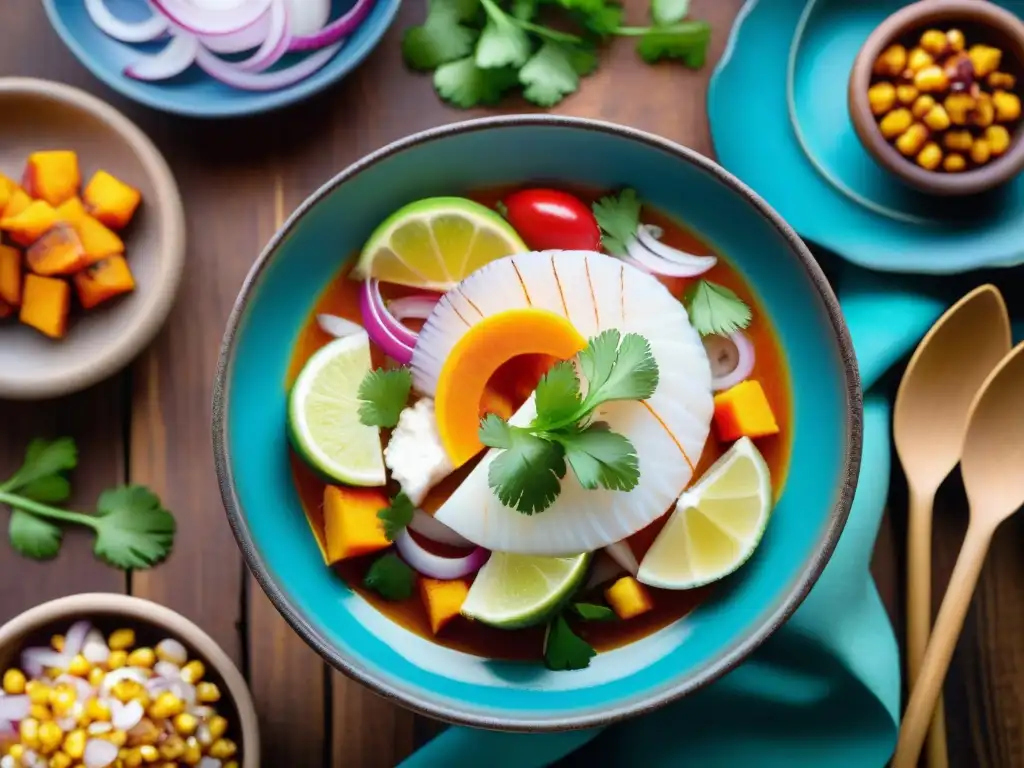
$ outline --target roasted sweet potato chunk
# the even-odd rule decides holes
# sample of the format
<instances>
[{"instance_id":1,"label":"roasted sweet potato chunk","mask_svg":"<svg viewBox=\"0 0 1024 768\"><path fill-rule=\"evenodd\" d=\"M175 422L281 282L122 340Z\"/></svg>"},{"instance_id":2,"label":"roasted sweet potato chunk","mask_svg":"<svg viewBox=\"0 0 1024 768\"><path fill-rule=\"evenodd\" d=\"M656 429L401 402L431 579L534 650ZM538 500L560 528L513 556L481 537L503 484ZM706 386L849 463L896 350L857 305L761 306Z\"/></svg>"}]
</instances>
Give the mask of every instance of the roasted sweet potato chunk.
<instances>
[{"instance_id":1,"label":"roasted sweet potato chunk","mask_svg":"<svg viewBox=\"0 0 1024 768\"><path fill-rule=\"evenodd\" d=\"M52 206L56 206L77 194L81 181L77 153L67 150L52 150L32 153L28 158L22 180L22 186L31 197L46 201Z\"/></svg>"},{"instance_id":2,"label":"roasted sweet potato chunk","mask_svg":"<svg viewBox=\"0 0 1024 768\"><path fill-rule=\"evenodd\" d=\"M60 221L56 210L43 200L35 200L28 207L16 215L12 216L4 216L0 221L0 230L7 231L12 240L20 245L29 246Z\"/></svg>"},{"instance_id":3,"label":"roasted sweet potato chunk","mask_svg":"<svg viewBox=\"0 0 1024 768\"><path fill-rule=\"evenodd\" d=\"M58 278L44 277L28 273L25 278L23 299L20 314L21 322L54 339L61 339L66 332L68 315L70 310L70 287L67 282Z\"/></svg>"},{"instance_id":4,"label":"roasted sweet potato chunk","mask_svg":"<svg viewBox=\"0 0 1024 768\"><path fill-rule=\"evenodd\" d=\"M87 258L80 239L71 224L61 223L48 231L27 249L26 256L27 264L32 271L41 276L68 275L77 272L87 266Z\"/></svg>"},{"instance_id":5,"label":"roasted sweet potato chunk","mask_svg":"<svg viewBox=\"0 0 1024 768\"><path fill-rule=\"evenodd\" d=\"M124 244L119 236L88 213L79 197L73 197L57 208L59 218L73 226L81 241L86 255L86 265L94 263L111 255L123 254L125 250Z\"/></svg>"},{"instance_id":6,"label":"roasted sweet potato chunk","mask_svg":"<svg viewBox=\"0 0 1024 768\"><path fill-rule=\"evenodd\" d=\"M74 275L73 279L81 306L88 310L116 296L132 291L135 286L134 278L124 257L119 255L113 255L95 263Z\"/></svg>"},{"instance_id":7,"label":"roasted sweet potato chunk","mask_svg":"<svg viewBox=\"0 0 1024 768\"><path fill-rule=\"evenodd\" d=\"M16 186L11 192L9 198L0 215L0 219L13 217L18 215L27 209L33 202L31 197L22 189Z\"/></svg>"},{"instance_id":8,"label":"roasted sweet potato chunk","mask_svg":"<svg viewBox=\"0 0 1024 768\"><path fill-rule=\"evenodd\" d=\"M18 184L0 172L0 213L4 210L15 190L18 189Z\"/></svg>"},{"instance_id":9,"label":"roasted sweet potato chunk","mask_svg":"<svg viewBox=\"0 0 1024 768\"><path fill-rule=\"evenodd\" d=\"M114 229L121 229L129 223L142 198L139 190L125 183L105 171L100 170L95 173L86 187L83 195L87 211L105 225Z\"/></svg>"},{"instance_id":10,"label":"roasted sweet potato chunk","mask_svg":"<svg viewBox=\"0 0 1024 768\"><path fill-rule=\"evenodd\" d=\"M22 272L21 264L22 260L21 253L16 249L10 246L0 245L0 300L12 306L19 306L21 302Z\"/></svg>"}]
</instances>

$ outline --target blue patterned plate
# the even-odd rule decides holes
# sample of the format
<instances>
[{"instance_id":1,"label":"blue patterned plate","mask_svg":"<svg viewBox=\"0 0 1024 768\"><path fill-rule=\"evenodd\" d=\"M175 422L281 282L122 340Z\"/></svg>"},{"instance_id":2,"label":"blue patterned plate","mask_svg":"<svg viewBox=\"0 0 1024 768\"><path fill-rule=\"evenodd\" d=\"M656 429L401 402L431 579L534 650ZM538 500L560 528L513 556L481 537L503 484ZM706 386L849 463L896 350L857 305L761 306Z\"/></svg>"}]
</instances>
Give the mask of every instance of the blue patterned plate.
<instances>
[{"instance_id":1,"label":"blue patterned plate","mask_svg":"<svg viewBox=\"0 0 1024 768\"><path fill-rule=\"evenodd\" d=\"M859 265L876 270L940 274L957 273L985 267L1007 267L1024 263L1024 176L1001 188L972 199L938 199L910 189L874 162L859 143L848 114L845 94L848 74L861 44L882 20L906 3L892 0L748 0L736 22L727 49L712 78L708 100L712 138L719 161L755 189L806 238ZM999 2L1014 13L1024 9L1021 2Z\"/></svg>"}]
</instances>

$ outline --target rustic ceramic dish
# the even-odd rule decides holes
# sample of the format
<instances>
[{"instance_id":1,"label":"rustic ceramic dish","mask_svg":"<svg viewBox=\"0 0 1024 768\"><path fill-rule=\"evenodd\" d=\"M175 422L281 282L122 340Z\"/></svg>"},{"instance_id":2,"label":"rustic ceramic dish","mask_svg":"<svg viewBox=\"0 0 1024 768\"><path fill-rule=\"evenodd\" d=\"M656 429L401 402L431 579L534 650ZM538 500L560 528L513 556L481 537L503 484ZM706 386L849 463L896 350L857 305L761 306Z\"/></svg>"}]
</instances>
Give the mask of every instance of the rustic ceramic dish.
<instances>
[{"instance_id":1,"label":"rustic ceramic dish","mask_svg":"<svg viewBox=\"0 0 1024 768\"><path fill-rule=\"evenodd\" d=\"M75 312L65 339L53 341L15 320L0 322L0 398L29 400L59 396L88 387L125 367L154 337L170 311L183 271L185 255L185 217L177 186L161 154L140 129L109 105L75 88L44 80L0 77L0 172L19 180L29 152L47 149L72 149L78 153L84 182L98 169L103 168L140 189L144 200L125 235L126 255L137 282L135 291L87 313Z\"/></svg>"},{"instance_id":2,"label":"rustic ceramic dish","mask_svg":"<svg viewBox=\"0 0 1024 768\"><path fill-rule=\"evenodd\" d=\"M1013 13L985 0L920 0L895 12L879 25L863 44L853 65L848 84L848 104L851 118L858 136L867 150L880 164L909 185L932 194L948 196L975 194L1002 184L1015 176L1024 166L1024 123L1017 126L1008 152L980 168L960 173L945 173L925 170L900 154L882 135L869 106L867 94L871 79L873 63L884 49L892 43L900 42L931 27L947 28L954 25L964 31L969 42L981 42L999 47L1004 51L1004 63L1001 68L1017 76L1019 83L1024 72L1024 23Z\"/></svg>"},{"instance_id":3,"label":"rustic ceramic dish","mask_svg":"<svg viewBox=\"0 0 1024 768\"><path fill-rule=\"evenodd\" d=\"M19 653L26 647L48 645L53 634L63 634L74 621L86 620L106 633L122 627L133 629L140 643L152 645L167 637L179 640L190 653L205 663L207 679L216 683L222 692L222 699L216 706L231 724L227 735L238 744L242 768L260 768L260 738L256 711L243 677L230 659L209 635L183 616L167 608L139 598L113 593L87 593L56 599L35 607L13 618L0 627L0 670L18 665Z\"/></svg>"}]
</instances>

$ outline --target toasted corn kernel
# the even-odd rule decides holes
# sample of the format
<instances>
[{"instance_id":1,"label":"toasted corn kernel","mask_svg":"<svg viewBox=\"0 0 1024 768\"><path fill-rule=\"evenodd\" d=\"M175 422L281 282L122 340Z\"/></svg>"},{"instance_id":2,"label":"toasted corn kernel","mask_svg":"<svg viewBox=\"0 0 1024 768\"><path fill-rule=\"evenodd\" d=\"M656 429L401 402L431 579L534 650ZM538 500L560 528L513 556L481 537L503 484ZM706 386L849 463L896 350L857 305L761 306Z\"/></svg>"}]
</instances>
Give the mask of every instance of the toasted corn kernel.
<instances>
[{"instance_id":1,"label":"toasted corn kernel","mask_svg":"<svg viewBox=\"0 0 1024 768\"><path fill-rule=\"evenodd\" d=\"M175 716L173 720L173 724L176 731L183 736L190 736L194 734L199 724L198 720L191 714L183 712Z\"/></svg>"},{"instance_id":2,"label":"toasted corn kernel","mask_svg":"<svg viewBox=\"0 0 1024 768\"><path fill-rule=\"evenodd\" d=\"M977 165L981 165L987 163L991 157L991 148L987 140L980 138L975 140L971 148L970 153L971 160Z\"/></svg>"},{"instance_id":3,"label":"toasted corn kernel","mask_svg":"<svg viewBox=\"0 0 1024 768\"><path fill-rule=\"evenodd\" d=\"M217 685L211 682L200 682L196 687L196 699L201 703L213 703L219 701L221 697L221 693Z\"/></svg>"},{"instance_id":4,"label":"toasted corn kernel","mask_svg":"<svg viewBox=\"0 0 1024 768\"><path fill-rule=\"evenodd\" d=\"M136 639L134 630L126 628L122 628L112 632L108 639L108 647L113 651L130 649L135 645Z\"/></svg>"},{"instance_id":5,"label":"toasted corn kernel","mask_svg":"<svg viewBox=\"0 0 1024 768\"><path fill-rule=\"evenodd\" d=\"M898 76L907 66L907 49L901 45L891 45L882 52L876 60L873 66L873 70L876 75Z\"/></svg>"},{"instance_id":6,"label":"toasted corn kernel","mask_svg":"<svg viewBox=\"0 0 1024 768\"><path fill-rule=\"evenodd\" d=\"M907 58L907 67L911 72L915 74L921 70L934 64L934 57L921 47L916 47L909 51Z\"/></svg>"},{"instance_id":7,"label":"toasted corn kernel","mask_svg":"<svg viewBox=\"0 0 1024 768\"><path fill-rule=\"evenodd\" d=\"M917 153L928 139L929 134L927 128L923 125L919 123L915 123L896 139L895 146L900 153L907 156L911 156Z\"/></svg>"},{"instance_id":8,"label":"toasted corn kernel","mask_svg":"<svg viewBox=\"0 0 1024 768\"><path fill-rule=\"evenodd\" d=\"M952 51L957 52L964 50L966 42L965 37L962 31L958 29L951 29L946 32L946 37Z\"/></svg>"},{"instance_id":9,"label":"toasted corn kernel","mask_svg":"<svg viewBox=\"0 0 1024 768\"><path fill-rule=\"evenodd\" d=\"M205 667L201 661L194 660L189 662L182 667L181 674L182 679L187 683L194 685L201 681L205 674Z\"/></svg>"},{"instance_id":10,"label":"toasted corn kernel","mask_svg":"<svg viewBox=\"0 0 1024 768\"><path fill-rule=\"evenodd\" d=\"M123 650L112 650L108 657L107 666L110 670L115 670L126 666L128 654Z\"/></svg>"},{"instance_id":11,"label":"toasted corn kernel","mask_svg":"<svg viewBox=\"0 0 1024 768\"><path fill-rule=\"evenodd\" d=\"M942 168L947 172L954 173L963 171L966 167L966 160L961 154L949 154L944 158Z\"/></svg>"},{"instance_id":12,"label":"toasted corn kernel","mask_svg":"<svg viewBox=\"0 0 1024 768\"><path fill-rule=\"evenodd\" d=\"M930 129L934 131L942 131L948 129L951 124L948 114L943 106L936 104L922 119L924 124Z\"/></svg>"},{"instance_id":13,"label":"toasted corn kernel","mask_svg":"<svg viewBox=\"0 0 1024 768\"><path fill-rule=\"evenodd\" d=\"M901 104L910 106L919 95L918 89L912 85L904 84L898 86L896 89L896 98Z\"/></svg>"},{"instance_id":14,"label":"toasted corn kernel","mask_svg":"<svg viewBox=\"0 0 1024 768\"><path fill-rule=\"evenodd\" d=\"M1002 52L999 48L979 44L973 46L967 51L973 64L976 77L983 78L998 69L1001 62Z\"/></svg>"},{"instance_id":15,"label":"toasted corn kernel","mask_svg":"<svg viewBox=\"0 0 1024 768\"><path fill-rule=\"evenodd\" d=\"M989 74L986 81L989 87L993 89L1004 89L1009 90L1014 88L1016 83L1016 77L1009 73L996 71Z\"/></svg>"},{"instance_id":16,"label":"toasted corn kernel","mask_svg":"<svg viewBox=\"0 0 1024 768\"><path fill-rule=\"evenodd\" d=\"M62 752L58 752L50 757L49 768L70 768L72 764L72 758Z\"/></svg>"},{"instance_id":17,"label":"toasted corn kernel","mask_svg":"<svg viewBox=\"0 0 1024 768\"><path fill-rule=\"evenodd\" d=\"M16 759L16 760L21 761L26 751L26 747L17 743L10 746L8 750L8 754Z\"/></svg>"},{"instance_id":18,"label":"toasted corn kernel","mask_svg":"<svg viewBox=\"0 0 1024 768\"><path fill-rule=\"evenodd\" d=\"M216 715L211 718L207 724L211 738L215 740L222 738L227 731L229 725L227 719L220 715Z\"/></svg>"},{"instance_id":19,"label":"toasted corn kernel","mask_svg":"<svg viewBox=\"0 0 1024 768\"><path fill-rule=\"evenodd\" d=\"M141 694L145 693L144 687L135 680L127 679L122 679L113 685L111 689L111 694L116 698L123 703L127 703Z\"/></svg>"},{"instance_id":20,"label":"toasted corn kernel","mask_svg":"<svg viewBox=\"0 0 1024 768\"><path fill-rule=\"evenodd\" d=\"M890 82L881 82L871 86L868 90L868 99L871 110L875 116L882 116L894 107L896 100L896 89Z\"/></svg>"},{"instance_id":21,"label":"toasted corn kernel","mask_svg":"<svg viewBox=\"0 0 1024 768\"><path fill-rule=\"evenodd\" d=\"M1000 90L993 93L992 100L995 110L995 118L1000 122L1008 122L1013 121L1019 118L1021 114L1021 102L1019 97L1015 94Z\"/></svg>"},{"instance_id":22,"label":"toasted corn kernel","mask_svg":"<svg viewBox=\"0 0 1024 768\"><path fill-rule=\"evenodd\" d=\"M973 138L970 132L966 130L949 131L943 135L943 142L946 148L950 150L966 152L969 151L973 142Z\"/></svg>"},{"instance_id":23,"label":"toasted corn kernel","mask_svg":"<svg viewBox=\"0 0 1024 768\"><path fill-rule=\"evenodd\" d=\"M103 669L99 667L93 667L90 671L87 679L90 685L95 688L99 688L105 677L105 673Z\"/></svg>"},{"instance_id":24,"label":"toasted corn kernel","mask_svg":"<svg viewBox=\"0 0 1024 768\"><path fill-rule=\"evenodd\" d=\"M67 669L68 673L78 677L87 677L93 666L85 658L82 654L77 654L70 662Z\"/></svg>"},{"instance_id":25,"label":"toasted corn kernel","mask_svg":"<svg viewBox=\"0 0 1024 768\"><path fill-rule=\"evenodd\" d=\"M985 128L992 124L995 118L995 109L994 104L990 95L986 93L980 93L977 98L977 102L975 110L971 114L971 122L978 127Z\"/></svg>"},{"instance_id":26,"label":"toasted corn kernel","mask_svg":"<svg viewBox=\"0 0 1024 768\"><path fill-rule=\"evenodd\" d=\"M200 744L194 737L190 737L186 742L185 749L181 757L181 761L190 766L197 765L202 758L202 750Z\"/></svg>"},{"instance_id":27,"label":"toasted corn kernel","mask_svg":"<svg viewBox=\"0 0 1024 768\"><path fill-rule=\"evenodd\" d=\"M159 694L149 708L148 715L154 719L169 719L183 712L185 707L184 701L168 691Z\"/></svg>"},{"instance_id":28,"label":"toasted corn kernel","mask_svg":"<svg viewBox=\"0 0 1024 768\"><path fill-rule=\"evenodd\" d=\"M50 691L50 687L44 683L36 680L31 680L26 683L25 693L29 696L30 703L35 704L47 705L49 701Z\"/></svg>"},{"instance_id":29,"label":"toasted corn kernel","mask_svg":"<svg viewBox=\"0 0 1024 768\"><path fill-rule=\"evenodd\" d=\"M104 722L111 720L111 709L104 703L96 698L90 698L85 705L85 714L92 720Z\"/></svg>"},{"instance_id":30,"label":"toasted corn kernel","mask_svg":"<svg viewBox=\"0 0 1024 768\"><path fill-rule=\"evenodd\" d=\"M133 650L128 656L127 662L128 666L142 667L150 669L156 664L156 655L153 649L144 647Z\"/></svg>"},{"instance_id":31,"label":"toasted corn kernel","mask_svg":"<svg viewBox=\"0 0 1024 768\"><path fill-rule=\"evenodd\" d=\"M47 755L57 751L61 745L64 735L63 731L57 723L51 720L40 724L38 730L38 736L40 744L39 751Z\"/></svg>"},{"instance_id":32,"label":"toasted corn kernel","mask_svg":"<svg viewBox=\"0 0 1024 768\"><path fill-rule=\"evenodd\" d=\"M19 669L11 668L4 673L2 681L2 686L4 693L11 695L20 695L25 693L26 683L26 678L23 672Z\"/></svg>"},{"instance_id":33,"label":"toasted corn kernel","mask_svg":"<svg viewBox=\"0 0 1024 768\"><path fill-rule=\"evenodd\" d=\"M943 103L952 123L958 125L963 125L967 124L970 112L976 107L976 99L968 93L953 93L946 97Z\"/></svg>"},{"instance_id":34,"label":"toasted corn kernel","mask_svg":"<svg viewBox=\"0 0 1024 768\"><path fill-rule=\"evenodd\" d=\"M76 692L74 688L67 684L59 684L51 690L50 697L49 696L50 705L56 716L61 717L65 716L69 713L76 702Z\"/></svg>"},{"instance_id":35,"label":"toasted corn kernel","mask_svg":"<svg viewBox=\"0 0 1024 768\"><path fill-rule=\"evenodd\" d=\"M122 751L118 754L124 768L139 768L143 763L143 757L138 749L127 749Z\"/></svg>"},{"instance_id":36,"label":"toasted corn kernel","mask_svg":"<svg viewBox=\"0 0 1024 768\"><path fill-rule=\"evenodd\" d=\"M938 144L934 142L928 142L921 150L918 154L916 160L919 165L927 170L934 170L940 165L943 155L942 151Z\"/></svg>"},{"instance_id":37,"label":"toasted corn kernel","mask_svg":"<svg viewBox=\"0 0 1024 768\"><path fill-rule=\"evenodd\" d=\"M34 718L29 717L22 720L19 726L19 733L21 744L28 749L39 750L39 721Z\"/></svg>"},{"instance_id":38,"label":"toasted corn kernel","mask_svg":"<svg viewBox=\"0 0 1024 768\"><path fill-rule=\"evenodd\" d=\"M937 65L931 65L917 71L914 77L914 85L919 91L926 92L940 92L946 90L949 86L949 79L945 71ZM916 91L913 96L916 97Z\"/></svg>"},{"instance_id":39,"label":"toasted corn kernel","mask_svg":"<svg viewBox=\"0 0 1024 768\"><path fill-rule=\"evenodd\" d=\"M223 760L234 756L237 752L237 747L235 743L228 739L219 739L211 745L208 754L214 758Z\"/></svg>"},{"instance_id":40,"label":"toasted corn kernel","mask_svg":"<svg viewBox=\"0 0 1024 768\"><path fill-rule=\"evenodd\" d=\"M879 128L884 137L891 140L900 135L910 127L913 121L912 115L908 109L902 108L894 110L883 117L879 124Z\"/></svg>"},{"instance_id":41,"label":"toasted corn kernel","mask_svg":"<svg viewBox=\"0 0 1024 768\"><path fill-rule=\"evenodd\" d=\"M152 763L157 762L160 758L159 752L155 746L151 745L143 745L137 749L146 763Z\"/></svg>"},{"instance_id":42,"label":"toasted corn kernel","mask_svg":"<svg viewBox=\"0 0 1024 768\"><path fill-rule=\"evenodd\" d=\"M41 722L51 720L53 716L49 708L45 705L32 704L30 707L30 711L29 716Z\"/></svg>"},{"instance_id":43,"label":"toasted corn kernel","mask_svg":"<svg viewBox=\"0 0 1024 768\"><path fill-rule=\"evenodd\" d=\"M922 94L914 102L911 108L912 114L915 119L920 120L937 104L933 96L926 94Z\"/></svg>"},{"instance_id":44,"label":"toasted corn kernel","mask_svg":"<svg viewBox=\"0 0 1024 768\"><path fill-rule=\"evenodd\" d=\"M945 52L949 43L946 36L942 31L935 29L929 29L922 34L920 40L920 46L933 55L941 55Z\"/></svg>"},{"instance_id":45,"label":"toasted corn kernel","mask_svg":"<svg viewBox=\"0 0 1024 768\"><path fill-rule=\"evenodd\" d=\"M67 734L63 743L63 751L70 757L74 759L79 759L83 757L86 741L86 732L81 729L76 729Z\"/></svg>"},{"instance_id":46,"label":"toasted corn kernel","mask_svg":"<svg viewBox=\"0 0 1024 768\"><path fill-rule=\"evenodd\" d=\"M65 640L64 635L57 634L52 636L50 641L51 647L55 650L59 652L63 652L64 648Z\"/></svg>"},{"instance_id":47,"label":"toasted corn kernel","mask_svg":"<svg viewBox=\"0 0 1024 768\"><path fill-rule=\"evenodd\" d=\"M149 717L144 717L129 733L129 746L141 746L149 744L156 744L161 738L163 731Z\"/></svg>"},{"instance_id":48,"label":"toasted corn kernel","mask_svg":"<svg viewBox=\"0 0 1024 768\"><path fill-rule=\"evenodd\" d=\"M159 746L159 752L164 759L172 761L182 757L186 750L186 744L183 738L176 735L169 735Z\"/></svg>"},{"instance_id":49,"label":"toasted corn kernel","mask_svg":"<svg viewBox=\"0 0 1024 768\"><path fill-rule=\"evenodd\" d=\"M117 729L113 729L109 731L98 735L96 737L110 742L119 747L124 747L127 742L127 734L125 731Z\"/></svg>"},{"instance_id":50,"label":"toasted corn kernel","mask_svg":"<svg viewBox=\"0 0 1024 768\"><path fill-rule=\"evenodd\" d=\"M992 156L998 156L1006 152L1009 147L1011 139L1010 134L1007 128L1001 125L994 125L987 128L984 134L984 138L988 142Z\"/></svg>"}]
</instances>

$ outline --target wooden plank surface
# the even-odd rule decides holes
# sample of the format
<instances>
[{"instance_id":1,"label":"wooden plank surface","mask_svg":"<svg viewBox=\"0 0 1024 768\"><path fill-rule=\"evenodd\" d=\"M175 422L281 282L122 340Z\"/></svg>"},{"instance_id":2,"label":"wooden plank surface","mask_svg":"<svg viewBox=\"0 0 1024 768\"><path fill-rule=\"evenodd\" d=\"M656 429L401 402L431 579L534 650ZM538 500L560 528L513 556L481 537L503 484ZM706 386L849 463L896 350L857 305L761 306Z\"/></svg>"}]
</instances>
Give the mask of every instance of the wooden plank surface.
<instances>
[{"instance_id":1,"label":"wooden plank surface","mask_svg":"<svg viewBox=\"0 0 1024 768\"><path fill-rule=\"evenodd\" d=\"M86 88L124 111L151 135L170 162L184 195L188 216L189 268L177 306L155 344L126 373L73 398L31 405L0 403L0 475L12 469L31 436L71 434L80 440L82 457L75 484L77 504L89 505L101 489L128 479L154 486L177 516L181 527L174 556L159 569L130 577L131 591L177 608L208 630L237 662L250 682L263 724L265 764L272 766L392 766L440 727L379 698L329 668L289 629L245 570L223 514L212 468L209 431L210 388L223 325L245 273L282 218L320 185L351 162L394 139L423 128L490 112L451 110L437 100L428 77L405 72L398 52L402 29L423 17L422 3L405 3L393 28L364 65L345 82L302 105L251 120L195 121L162 115L125 101L90 76L60 44L38 2L5 3L0 21L0 73L51 78ZM1024 563L1017 553L1024 521L1011 522L999 533L946 689L952 766L1024 766L1024 654L1019 639L1024 623ZM627 43L615 46L603 59L601 70L556 110L563 114L598 117L653 131L710 155L711 149L704 106L707 80L741 0L694 0L693 15L710 20L714 30L713 52L703 72L642 64ZM30 563L0 544L0 621L51 596L89 590L125 590L129 579L93 560L88 537L70 534L56 563ZM876 550L874 572L898 631L901 635L905 497L897 471L892 502ZM962 492L954 480L940 497L935 528L935 594L938 601L955 558L966 520ZM530 106L512 100L501 111L522 111ZM626 2L637 21L645 2Z\"/></svg>"}]
</instances>

